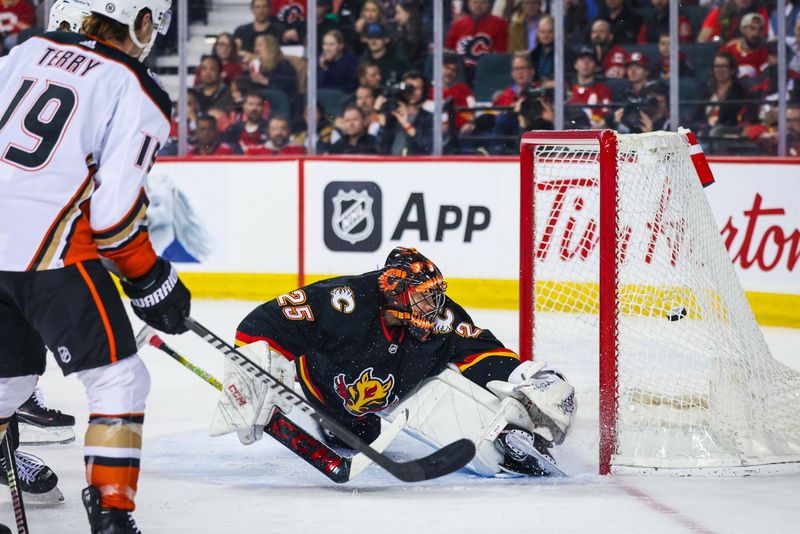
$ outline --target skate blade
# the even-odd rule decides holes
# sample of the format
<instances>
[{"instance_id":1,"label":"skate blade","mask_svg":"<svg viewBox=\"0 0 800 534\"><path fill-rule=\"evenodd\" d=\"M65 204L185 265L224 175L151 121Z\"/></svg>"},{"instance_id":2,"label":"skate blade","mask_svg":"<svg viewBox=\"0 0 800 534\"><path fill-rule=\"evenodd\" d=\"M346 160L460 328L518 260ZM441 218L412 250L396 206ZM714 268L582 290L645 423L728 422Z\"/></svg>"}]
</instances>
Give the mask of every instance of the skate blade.
<instances>
[{"instance_id":1,"label":"skate blade","mask_svg":"<svg viewBox=\"0 0 800 534\"><path fill-rule=\"evenodd\" d=\"M54 427L42 427L25 423L19 423L20 437L20 445L29 446L35 446L57 444L67 444L75 441L75 436L73 428L68 426Z\"/></svg>"},{"instance_id":2,"label":"skate blade","mask_svg":"<svg viewBox=\"0 0 800 534\"><path fill-rule=\"evenodd\" d=\"M24 502L37 505L55 505L63 503L65 499L62 493L57 486L47 492L43 493L33 493L23 492L23 496Z\"/></svg>"}]
</instances>

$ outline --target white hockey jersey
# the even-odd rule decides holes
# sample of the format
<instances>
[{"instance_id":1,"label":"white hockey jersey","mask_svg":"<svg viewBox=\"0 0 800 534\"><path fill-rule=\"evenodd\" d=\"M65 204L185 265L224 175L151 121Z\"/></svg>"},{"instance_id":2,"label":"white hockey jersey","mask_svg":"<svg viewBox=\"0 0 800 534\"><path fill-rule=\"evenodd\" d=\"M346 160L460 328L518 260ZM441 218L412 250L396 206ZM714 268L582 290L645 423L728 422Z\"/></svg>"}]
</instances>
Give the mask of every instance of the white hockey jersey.
<instances>
[{"instance_id":1,"label":"white hockey jersey","mask_svg":"<svg viewBox=\"0 0 800 534\"><path fill-rule=\"evenodd\" d=\"M144 180L169 132L170 98L141 63L109 45L76 33L54 32L33 38L14 48L0 65L0 271L26 271L58 268L101 255L115 262L125 276L136 277L146 273L156 260L147 231Z\"/></svg>"}]
</instances>

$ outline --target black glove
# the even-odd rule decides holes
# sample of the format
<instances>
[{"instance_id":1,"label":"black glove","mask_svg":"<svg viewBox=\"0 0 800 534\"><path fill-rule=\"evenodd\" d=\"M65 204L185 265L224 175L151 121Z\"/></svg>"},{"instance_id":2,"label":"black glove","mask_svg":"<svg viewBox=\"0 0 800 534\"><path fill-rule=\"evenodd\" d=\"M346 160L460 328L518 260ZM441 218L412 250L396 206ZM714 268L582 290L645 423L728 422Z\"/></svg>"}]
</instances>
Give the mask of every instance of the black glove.
<instances>
[{"instance_id":1,"label":"black glove","mask_svg":"<svg viewBox=\"0 0 800 534\"><path fill-rule=\"evenodd\" d=\"M133 280L121 279L121 284L124 291L130 298L133 311L139 318L152 327L167 334L178 334L188 331L183 320L189 316L191 295L189 291L179 278L171 263L159 257L152 269L142 277Z\"/></svg>"}]
</instances>

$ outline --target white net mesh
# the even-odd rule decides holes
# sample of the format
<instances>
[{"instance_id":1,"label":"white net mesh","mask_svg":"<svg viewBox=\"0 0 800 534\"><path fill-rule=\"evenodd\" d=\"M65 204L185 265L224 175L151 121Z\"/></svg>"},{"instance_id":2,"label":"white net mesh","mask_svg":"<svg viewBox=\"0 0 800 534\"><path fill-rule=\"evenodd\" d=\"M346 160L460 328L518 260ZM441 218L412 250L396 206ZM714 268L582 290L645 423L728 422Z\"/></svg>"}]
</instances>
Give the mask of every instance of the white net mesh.
<instances>
[{"instance_id":1,"label":"white net mesh","mask_svg":"<svg viewBox=\"0 0 800 534\"><path fill-rule=\"evenodd\" d=\"M617 440L612 465L651 468L735 467L800 461L800 374L772 359L739 283L689 155L687 142L682 134L618 135L617 251L618 278ZM599 249L599 147L565 143L535 146L533 154L535 208L534 289L534 356L545 360L562 350L568 338L571 361L598 355Z\"/></svg>"}]
</instances>

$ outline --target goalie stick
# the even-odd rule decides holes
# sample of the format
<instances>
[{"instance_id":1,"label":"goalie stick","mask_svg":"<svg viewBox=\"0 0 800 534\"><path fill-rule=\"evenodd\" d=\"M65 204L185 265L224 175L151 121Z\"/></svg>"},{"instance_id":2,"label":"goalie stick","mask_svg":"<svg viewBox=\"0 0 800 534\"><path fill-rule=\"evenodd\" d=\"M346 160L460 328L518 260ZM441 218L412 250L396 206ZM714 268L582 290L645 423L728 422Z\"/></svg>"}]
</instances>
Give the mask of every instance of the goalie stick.
<instances>
[{"instance_id":1,"label":"goalie stick","mask_svg":"<svg viewBox=\"0 0 800 534\"><path fill-rule=\"evenodd\" d=\"M270 435L316 469L336 483L342 483L350 481L372 463L363 453L359 453L351 458L343 457L296 425L277 409L264 429ZM152 327L146 326L136 336L137 348L149 344L170 356L220 392L224 385L212 375L190 361L167 344L160 338ZM403 414L399 414L392 424L370 445L381 453L397 435L407 420L408 414L406 409Z\"/></svg>"},{"instance_id":2,"label":"goalie stick","mask_svg":"<svg viewBox=\"0 0 800 534\"><path fill-rule=\"evenodd\" d=\"M5 460L6 470L6 474L13 507L18 534L28 534L29 530L21 490L18 483L18 471L14 451L7 432L2 442L2 455Z\"/></svg>"},{"instance_id":3,"label":"goalie stick","mask_svg":"<svg viewBox=\"0 0 800 534\"><path fill-rule=\"evenodd\" d=\"M375 450L332 417L316 409L307 401L205 327L190 317L186 317L185 323L187 327L217 349L254 378L261 380L285 400L310 417L357 452L363 453L371 460L397 478L406 482L417 482L437 478L464 467L475 456L475 446L469 439L459 439L425 457L403 462L398 462Z\"/></svg>"}]
</instances>

